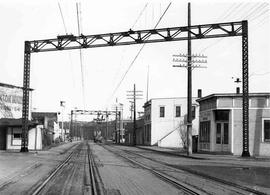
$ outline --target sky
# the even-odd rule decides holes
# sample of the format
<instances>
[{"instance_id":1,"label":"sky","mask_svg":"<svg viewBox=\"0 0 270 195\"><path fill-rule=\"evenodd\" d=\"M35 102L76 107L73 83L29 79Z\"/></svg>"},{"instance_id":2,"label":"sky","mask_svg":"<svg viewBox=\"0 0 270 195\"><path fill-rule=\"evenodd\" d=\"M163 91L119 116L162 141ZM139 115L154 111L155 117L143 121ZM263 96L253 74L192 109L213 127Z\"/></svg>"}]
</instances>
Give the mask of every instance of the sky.
<instances>
[{"instance_id":1,"label":"sky","mask_svg":"<svg viewBox=\"0 0 270 195\"><path fill-rule=\"evenodd\" d=\"M183 68L175 68L172 55L183 53L187 53L187 41L174 42L146 44L133 65L128 69L132 61L142 46L138 45L82 49L82 63L80 62L80 50L35 53L31 55L31 66L30 87L34 89L32 97L32 107L38 111L61 111L60 101L66 102L64 111L66 115L74 108L90 110L112 110L116 104L122 103L125 117L130 117L129 104L127 97L127 91L133 90L133 85L136 84L136 89L143 91L143 99L137 100L137 111L143 111L142 105L146 102L147 86L147 76L149 74L148 99L164 97L187 97L187 70ZM0 48L0 82L21 86L23 82L23 65L24 41L29 40L54 38L58 35L71 34L78 35L78 29L76 3L80 5L80 13L81 33L86 35L127 31L131 28L134 30L153 29L170 2L172 3L159 24L157 28L187 26L187 1L147 1L141 0L135 1L113 0L109 1L101 0L97 1L71 0L0 0L1 43ZM270 81L269 36L270 21L269 4L265 1L206 1L192 0L191 5L191 25L248 20L249 24L249 69L250 79L249 88L250 92L270 92ZM203 96L215 93L229 93L234 92L237 85L234 80L242 75L241 37L222 38L192 41L192 54L203 54L207 56L206 68L198 68L193 70L192 90L193 96L197 96L197 89L202 89Z\"/></svg>"}]
</instances>

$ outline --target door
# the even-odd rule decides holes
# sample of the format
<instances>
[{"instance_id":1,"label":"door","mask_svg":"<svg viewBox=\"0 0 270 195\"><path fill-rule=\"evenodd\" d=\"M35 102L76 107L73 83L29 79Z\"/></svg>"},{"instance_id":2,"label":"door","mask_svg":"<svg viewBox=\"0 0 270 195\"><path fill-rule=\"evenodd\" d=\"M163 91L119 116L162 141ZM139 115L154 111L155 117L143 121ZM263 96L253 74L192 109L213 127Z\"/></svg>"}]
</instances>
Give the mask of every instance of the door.
<instances>
[{"instance_id":1,"label":"door","mask_svg":"<svg viewBox=\"0 0 270 195\"><path fill-rule=\"evenodd\" d=\"M6 150L6 127L1 126L0 129L0 150Z\"/></svg>"},{"instance_id":2,"label":"door","mask_svg":"<svg viewBox=\"0 0 270 195\"><path fill-rule=\"evenodd\" d=\"M226 122L217 122L216 125L216 151L226 152L229 151L229 124Z\"/></svg>"}]
</instances>

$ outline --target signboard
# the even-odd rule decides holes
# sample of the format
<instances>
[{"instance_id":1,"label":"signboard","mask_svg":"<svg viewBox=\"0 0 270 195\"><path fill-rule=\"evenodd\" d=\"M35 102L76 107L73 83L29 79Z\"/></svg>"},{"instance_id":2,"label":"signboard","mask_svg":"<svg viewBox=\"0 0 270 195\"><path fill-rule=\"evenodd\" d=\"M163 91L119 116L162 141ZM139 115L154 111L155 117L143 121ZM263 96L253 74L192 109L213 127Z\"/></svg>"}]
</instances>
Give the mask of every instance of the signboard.
<instances>
[{"instance_id":1,"label":"signboard","mask_svg":"<svg viewBox=\"0 0 270 195\"><path fill-rule=\"evenodd\" d=\"M9 85L5 86L6 85L1 85L0 88L0 118L21 118L22 116L22 105L23 91L21 88L15 87L10 87Z\"/></svg>"}]
</instances>

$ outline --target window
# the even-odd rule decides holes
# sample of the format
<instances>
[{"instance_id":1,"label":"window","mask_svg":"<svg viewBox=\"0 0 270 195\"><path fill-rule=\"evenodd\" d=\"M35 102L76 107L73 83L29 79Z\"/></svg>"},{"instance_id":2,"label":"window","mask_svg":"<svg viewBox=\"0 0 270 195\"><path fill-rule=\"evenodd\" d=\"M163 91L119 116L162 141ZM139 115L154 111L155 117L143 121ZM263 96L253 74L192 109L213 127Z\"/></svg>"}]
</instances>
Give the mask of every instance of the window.
<instances>
[{"instance_id":1,"label":"window","mask_svg":"<svg viewBox=\"0 0 270 195\"><path fill-rule=\"evenodd\" d=\"M175 109L175 117L180 117L181 115L181 107L180 106L176 106Z\"/></svg>"},{"instance_id":2,"label":"window","mask_svg":"<svg viewBox=\"0 0 270 195\"><path fill-rule=\"evenodd\" d=\"M19 133L14 133L13 135L13 139L21 139L21 134Z\"/></svg>"},{"instance_id":3,"label":"window","mask_svg":"<svg viewBox=\"0 0 270 195\"><path fill-rule=\"evenodd\" d=\"M216 136L216 144L221 144L221 123L217 123Z\"/></svg>"},{"instance_id":4,"label":"window","mask_svg":"<svg viewBox=\"0 0 270 195\"><path fill-rule=\"evenodd\" d=\"M263 119L263 141L266 142L270 142L270 119Z\"/></svg>"},{"instance_id":5,"label":"window","mask_svg":"<svg viewBox=\"0 0 270 195\"><path fill-rule=\"evenodd\" d=\"M160 106L160 117L165 117L165 107L164 106Z\"/></svg>"},{"instance_id":6,"label":"window","mask_svg":"<svg viewBox=\"0 0 270 195\"><path fill-rule=\"evenodd\" d=\"M202 121L204 122L200 122L200 129L199 138L200 142L206 143L210 143L210 121Z\"/></svg>"},{"instance_id":7,"label":"window","mask_svg":"<svg viewBox=\"0 0 270 195\"><path fill-rule=\"evenodd\" d=\"M192 119L195 119L196 115L196 107L194 106L192 106Z\"/></svg>"},{"instance_id":8,"label":"window","mask_svg":"<svg viewBox=\"0 0 270 195\"><path fill-rule=\"evenodd\" d=\"M216 110L215 113L215 120L218 121L229 121L229 110Z\"/></svg>"}]
</instances>

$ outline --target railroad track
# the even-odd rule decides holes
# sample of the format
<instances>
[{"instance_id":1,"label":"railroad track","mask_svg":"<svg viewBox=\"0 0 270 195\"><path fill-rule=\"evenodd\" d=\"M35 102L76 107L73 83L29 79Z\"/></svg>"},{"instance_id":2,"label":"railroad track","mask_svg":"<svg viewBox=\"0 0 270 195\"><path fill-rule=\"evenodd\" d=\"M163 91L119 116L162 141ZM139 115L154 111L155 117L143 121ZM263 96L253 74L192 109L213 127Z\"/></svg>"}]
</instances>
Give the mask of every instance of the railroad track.
<instances>
[{"instance_id":1,"label":"railroad track","mask_svg":"<svg viewBox=\"0 0 270 195\"><path fill-rule=\"evenodd\" d=\"M118 152L112 150L105 146L104 148L114 153L115 154L120 156L125 159L149 170L155 174L157 175L155 172L161 173L164 177L164 173L161 172L163 170L157 171L149 166L143 164L137 160L133 160L136 159L142 158L159 164L165 167L171 168L177 170L184 171L193 175L198 176L207 180L210 182L216 183L218 185L222 185L228 189L226 190L231 190L232 193L237 194L253 194L266 195L266 193L255 190L254 189L243 186L238 185L234 183L211 177L204 174L202 174L192 171L175 167L166 163L163 163L152 158L143 155L133 151L126 150L120 149L110 145L110 146L115 148L120 151L133 156L134 157L127 157L127 155L120 154L118 150ZM169 177L169 183L171 179L175 184L175 181L181 185L183 185L183 183L174 178L170 177L169 175L165 174L165 180L166 180L166 177ZM186 187L189 188L193 188L193 190L191 190L196 192L193 185ZM208 195L207 190L203 190L200 194L204 193ZM201 189L195 187L195 189L199 190ZM193 192L190 193L191 195ZM184 190L186 193L185 189ZM211 194L213 193L208 193Z\"/></svg>"},{"instance_id":2,"label":"railroad track","mask_svg":"<svg viewBox=\"0 0 270 195\"><path fill-rule=\"evenodd\" d=\"M181 170L188 172L192 174L197 175L204 178L211 180L211 181L220 183L227 186L235 188L241 190L250 194L264 195L268 195L265 193L260 191L247 187L239 185L235 183L224 180L204 174L194 170L186 168L187 167L176 167L172 165L165 163L163 163L152 158L150 158L144 155L140 154L139 154L136 152L128 151L124 150L124 151L132 153L134 155L136 155L152 161L158 163L162 164L166 166ZM143 148L139 148L139 149L144 150ZM149 149L145 149L147 150Z\"/></svg>"},{"instance_id":3,"label":"railroad track","mask_svg":"<svg viewBox=\"0 0 270 195\"><path fill-rule=\"evenodd\" d=\"M90 147L88 142L84 143L78 144L74 150L53 170L45 179L36 186L34 191L31 194L33 195L46 194L46 190L45 192L42 191L46 188L53 188L55 187L51 184L48 183L55 183L55 179L57 179L57 177L64 177L61 174L62 170L64 172L65 167L76 162L72 162L72 159L77 159L81 155L80 152L85 149L85 143L86 145L86 151L83 151L83 155L82 159L85 158L84 169L86 177L84 179L84 190L83 194L98 195L103 195L103 189L100 183L98 178L96 178L94 161ZM72 176L69 176L65 177L66 181L70 177L72 178L74 176L74 172L70 171ZM79 192L75 194L81 194L81 192ZM62 191L61 195L62 194L66 194ZM81 164L77 165L81 167ZM64 188L64 185L60 187ZM56 192L56 194L60 194L58 193Z\"/></svg>"},{"instance_id":4,"label":"railroad track","mask_svg":"<svg viewBox=\"0 0 270 195\"><path fill-rule=\"evenodd\" d=\"M196 195L198 195L209 194L201 190L199 190L185 183L181 182L170 176L148 166L131 158L126 155L121 154L103 145L100 146L102 146L107 150L110 152L114 153L115 155L119 156L136 165L142 168L147 170L160 179L170 184L176 188L180 190L185 194Z\"/></svg>"}]
</instances>

